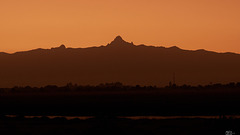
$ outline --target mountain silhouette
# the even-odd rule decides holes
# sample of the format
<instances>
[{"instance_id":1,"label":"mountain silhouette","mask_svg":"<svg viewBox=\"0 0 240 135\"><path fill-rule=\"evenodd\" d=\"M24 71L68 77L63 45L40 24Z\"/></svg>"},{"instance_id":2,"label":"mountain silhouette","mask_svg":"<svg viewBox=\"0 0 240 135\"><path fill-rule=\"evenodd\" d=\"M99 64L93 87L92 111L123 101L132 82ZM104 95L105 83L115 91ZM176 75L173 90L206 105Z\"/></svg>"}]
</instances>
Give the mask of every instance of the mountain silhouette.
<instances>
[{"instance_id":1,"label":"mountain silhouette","mask_svg":"<svg viewBox=\"0 0 240 135\"><path fill-rule=\"evenodd\" d=\"M133 43L129 43L123 40L121 36L117 36L111 43L106 46L111 47L133 47L134 46Z\"/></svg>"},{"instance_id":2,"label":"mountain silhouette","mask_svg":"<svg viewBox=\"0 0 240 135\"><path fill-rule=\"evenodd\" d=\"M43 86L52 84L57 85L65 85L70 82L85 85L97 85L101 83L112 82L121 82L127 85L134 85L138 84L143 85L149 85L166 86L169 82L173 80L173 73L175 73L175 80L178 85L187 84L196 85L201 84L239 82L240 80L240 55L233 53L219 53L203 50L198 50L194 51L181 49L175 46L167 48L142 45L136 45L125 41L118 35L112 42L105 46L84 48L66 48L64 44L59 47L48 49L38 49L10 54L6 53L0 53L0 61L1 65L0 78L0 87L27 86Z\"/></svg>"}]
</instances>

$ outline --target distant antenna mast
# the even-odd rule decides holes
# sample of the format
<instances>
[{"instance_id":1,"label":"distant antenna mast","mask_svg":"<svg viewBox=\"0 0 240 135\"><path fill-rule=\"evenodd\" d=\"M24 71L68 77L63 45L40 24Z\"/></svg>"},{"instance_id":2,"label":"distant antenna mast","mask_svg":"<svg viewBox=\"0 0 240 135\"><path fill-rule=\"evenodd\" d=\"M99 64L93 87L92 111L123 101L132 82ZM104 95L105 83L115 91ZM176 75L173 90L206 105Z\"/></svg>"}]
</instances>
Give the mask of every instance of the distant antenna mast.
<instances>
[{"instance_id":1,"label":"distant antenna mast","mask_svg":"<svg viewBox=\"0 0 240 135\"><path fill-rule=\"evenodd\" d=\"M173 84L175 85L176 84L175 81L175 72L173 72Z\"/></svg>"}]
</instances>

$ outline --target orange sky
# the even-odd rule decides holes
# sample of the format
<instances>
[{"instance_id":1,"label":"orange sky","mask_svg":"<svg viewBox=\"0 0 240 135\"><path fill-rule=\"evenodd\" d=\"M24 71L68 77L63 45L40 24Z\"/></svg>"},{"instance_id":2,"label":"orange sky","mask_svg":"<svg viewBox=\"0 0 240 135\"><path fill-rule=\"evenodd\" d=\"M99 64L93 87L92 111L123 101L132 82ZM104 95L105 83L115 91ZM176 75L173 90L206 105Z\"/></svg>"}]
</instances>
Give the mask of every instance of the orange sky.
<instances>
[{"instance_id":1,"label":"orange sky","mask_svg":"<svg viewBox=\"0 0 240 135\"><path fill-rule=\"evenodd\" d=\"M184 49L204 49L222 52L232 51L240 53L240 0L0 0L0 51L11 52L26 50L37 48L49 48L58 46L64 44L68 47L75 47L73 48L105 45L118 35L121 35L126 41L132 41L136 44L156 45L160 45L168 47L176 45Z\"/></svg>"}]
</instances>

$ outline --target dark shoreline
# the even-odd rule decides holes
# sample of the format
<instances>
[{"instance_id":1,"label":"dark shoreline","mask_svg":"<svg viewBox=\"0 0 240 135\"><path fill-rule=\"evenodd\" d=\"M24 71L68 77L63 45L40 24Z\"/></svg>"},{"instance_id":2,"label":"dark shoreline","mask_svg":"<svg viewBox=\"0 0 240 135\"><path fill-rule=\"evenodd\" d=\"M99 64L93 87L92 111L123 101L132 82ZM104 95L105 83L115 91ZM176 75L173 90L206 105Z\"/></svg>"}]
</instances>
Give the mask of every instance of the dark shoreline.
<instances>
[{"instance_id":1,"label":"dark shoreline","mask_svg":"<svg viewBox=\"0 0 240 135\"><path fill-rule=\"evenodd\" d=\"M40 88L22 87L16 87L12 89L0 89L0 133L11 135L50 135L54 134L59 135L94 135L98 134L109 135L157 135L161 134L172 135L181 134L186 135L223 134L227 131L233 131L236 135L240 133L239 129L240 125L240 119L228 116L240 115L240 84L203 86L205 87L170 86L165 88L135 86L131 87L113 84L112 86L84 86L66 86L64 87L50 86ZM83 120L74 118L70 120L63 117L57 117L51 119L45 116L93 116L93 118ZM169 119L126 119L131 116L139 116L148 117L152 116L173 117ZM217 118L184 118L184 116L214 116ZM27 116L44 116L40 118L24 118ZM5 117L5 115L16 115L16 117ZM116 116L121 116L126 118L120 118ZM173 116L179 116L179 118L174 118Z\"/></svg>"}]
</instances>

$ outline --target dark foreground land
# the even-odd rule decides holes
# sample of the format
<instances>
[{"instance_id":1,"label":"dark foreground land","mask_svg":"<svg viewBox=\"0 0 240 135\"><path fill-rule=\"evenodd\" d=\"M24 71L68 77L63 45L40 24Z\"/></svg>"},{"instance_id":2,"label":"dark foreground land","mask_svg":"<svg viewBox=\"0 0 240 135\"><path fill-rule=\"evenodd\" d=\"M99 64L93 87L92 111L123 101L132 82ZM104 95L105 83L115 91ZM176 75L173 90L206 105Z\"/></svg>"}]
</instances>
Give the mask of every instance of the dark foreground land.
<instances>
[{"instance_id":1,"label":"dark foreground land","mask_svg":"<svg viewBox=\"0 0 240 135\"><path fill-rule=\"evenodd\" d=\"M175 86L160 88L149 86L124 86L119 83L115 83L111 84L94 86L81 86L69 85L62 87L52 86L48 86L40 88L22 87L17 87L10 89L0 89L0 105L1 109L0 114L5 115L38 115L42 116L46 115L79 116L155 116L168 115L172 116L191 115L240 115L240 83L231 83L226 85L218 84L206 86L200 86L196 87L188 86Z\"/></svg>"},{"instance_id":2,"label":"dark foreground land","mask_svg":"<svg viewBox=\"0 0 240 135\"><path fill-rule=\"evenodd\" d=\"M232 83L224 85L220 84L193 87L185 85L183 86L172 86L160 88L149 86L124 86L118 82L112 84L93 86L79 86L70 84L64 87L48 86L40 88L24 87L17 87L9 89L0 89L0 133L4 135L6 134L41 135L55 134L58 135L65 134L69 135L82 134L107 134L112 135L116 134L127 135L157 135L161 134L166 135L204 135L202 134L224 135L226 131L233 131L236 135L240 133L240 119L224 118L227 115L240 115L240 83ZM220 119L186 118L177 119L139 120L135 120L123 118L117 118L117 116L219 116ZM50 119L43 116L95 116L95 118L84 120L69 120L61 118ZM42 116L44 118L31 118L27 119L23 116ZM16 115L16 118L3 117L7 115Z\"/></svg>"},{"instance_id":3,"label":"dark foreground land","mask_svg":"<svg viewBox=\"0 0 240 135\"><path fill-rule=\"evenodd\" d=\"M0 118L0 131L1 135L99 135L161 135L203 135L207 134L212 135L223 135L227 132L232 132L236 135L240 135L240 119L174 119L152 120L143 120L117 119L109 118L101 119L95 118L84 120L75 119L71 120L67 120L63 118L58 118L52 119L46 118Z\"/></svg>"}]
</instances>

